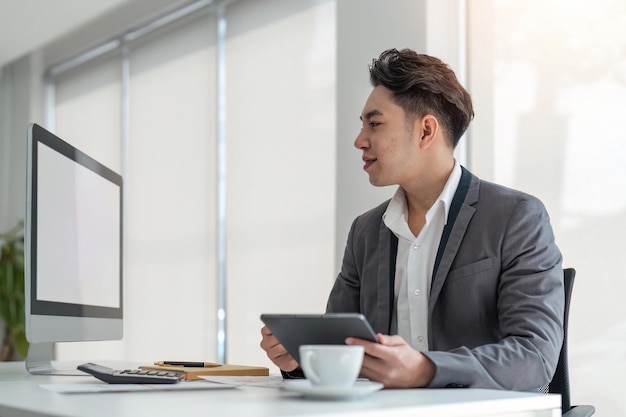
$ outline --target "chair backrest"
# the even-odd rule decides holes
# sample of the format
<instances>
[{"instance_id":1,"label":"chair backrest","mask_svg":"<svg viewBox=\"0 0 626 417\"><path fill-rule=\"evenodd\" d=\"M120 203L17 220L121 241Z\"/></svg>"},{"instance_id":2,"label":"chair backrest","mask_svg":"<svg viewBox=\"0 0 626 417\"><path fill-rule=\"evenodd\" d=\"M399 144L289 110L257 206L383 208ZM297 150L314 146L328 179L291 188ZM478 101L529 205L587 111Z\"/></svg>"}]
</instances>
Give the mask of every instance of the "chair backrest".
<instances>
[{"instance_id":1,"label":"chair backrest","mask_svg":"<svg viewBox=\"0 0 626 417\"><path fill-rule=\"evenodd\" d=\"M563 338L563 342L556 370L548 388L548 392L561 394L562 402L562 413L565 413L571 409L570 396L569 371L568 366L568 352L567 348L568 344L568 322L570 302L576 271L572 268L568 268L564 270L564 280L565 300L563 326L564 333Z\"/></svg>"}]
</instances>

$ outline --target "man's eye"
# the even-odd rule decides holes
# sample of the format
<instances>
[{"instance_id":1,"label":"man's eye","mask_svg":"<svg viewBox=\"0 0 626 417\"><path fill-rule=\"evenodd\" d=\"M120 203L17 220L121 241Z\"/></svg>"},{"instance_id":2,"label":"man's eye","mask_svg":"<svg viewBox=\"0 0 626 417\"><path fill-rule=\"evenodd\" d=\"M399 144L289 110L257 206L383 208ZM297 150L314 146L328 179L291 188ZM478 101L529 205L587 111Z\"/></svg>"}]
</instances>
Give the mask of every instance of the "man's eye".
<instances>
[{"instance_id":1,"label":"man's eye","mask_svg":"<svg viewBox=\"0 0 626 417\"><path fill-rule=\"evenodd\" d=\"M375 122L370 122L370 127L374 128L375 127L379 125L381 123Z\"/></svg>"}]
</instances>

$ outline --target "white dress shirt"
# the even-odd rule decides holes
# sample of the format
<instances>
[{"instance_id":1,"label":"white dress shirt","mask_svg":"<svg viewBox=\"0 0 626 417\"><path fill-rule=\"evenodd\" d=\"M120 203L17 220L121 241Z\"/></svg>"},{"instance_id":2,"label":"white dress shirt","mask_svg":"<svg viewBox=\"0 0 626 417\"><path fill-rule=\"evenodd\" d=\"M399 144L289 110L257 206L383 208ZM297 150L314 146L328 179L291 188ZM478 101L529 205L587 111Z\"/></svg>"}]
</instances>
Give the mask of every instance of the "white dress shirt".
<instances>
[{"instance_id":1,"label":"white dress shirt","mask_svg":"<svg viewBox=\"0 0 626 417\"><path fill-rule=\"evenodd\" d=\"M394 307L392 315L391 332L399 335L415 349L421 351L428 351L428 301L435 259L452 200L459 184L462 172L459 164L456 160L454 167L440 195L426 214L426 222L416 238L408 226L408 209L405 191L399 187L389 204L383 216L384 223L394 234L398 239L394 293Z\"/></svg>"}]
</instances>

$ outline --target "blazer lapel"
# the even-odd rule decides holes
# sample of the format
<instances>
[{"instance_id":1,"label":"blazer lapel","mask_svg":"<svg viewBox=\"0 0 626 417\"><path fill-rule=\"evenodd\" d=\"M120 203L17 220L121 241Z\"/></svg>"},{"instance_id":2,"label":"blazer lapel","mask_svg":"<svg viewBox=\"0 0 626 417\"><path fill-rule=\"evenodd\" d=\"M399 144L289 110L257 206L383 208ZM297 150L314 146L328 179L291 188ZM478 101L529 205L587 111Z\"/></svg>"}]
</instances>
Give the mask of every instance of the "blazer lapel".
<instances>
[{"instance_id":1,"label":"blazer lapel","mask_svg":"<svg viewBox=\"0 0 626 417\"><path fill-rule=\"evenodd\" d=\"M386 226L381 219L380 225L378 246L382 249L378 251L377 305L380 306L377 308L378 316L376 322L372 324L377 332L384 334L390 334L391 322L391 318L394 300L394 287L398 239Z\"/></svg>"},{"instance_id":2,"label":"blazer lapel","mask_svg":"<svg viewBox=\"0 0 626 417\"><path fill-rule=\"evenodd\" d=\"M472 206L478 199L479 183L478 178L465 169L463 169L462 178L454 198L449 215L448 222L444 230L438 251L433 273L429 303L429 319L432 314L436 302L457 252L475 210ZM460 201L453 214L453 208L455 204L455 200Z\"/></svg>"}]
</instances>

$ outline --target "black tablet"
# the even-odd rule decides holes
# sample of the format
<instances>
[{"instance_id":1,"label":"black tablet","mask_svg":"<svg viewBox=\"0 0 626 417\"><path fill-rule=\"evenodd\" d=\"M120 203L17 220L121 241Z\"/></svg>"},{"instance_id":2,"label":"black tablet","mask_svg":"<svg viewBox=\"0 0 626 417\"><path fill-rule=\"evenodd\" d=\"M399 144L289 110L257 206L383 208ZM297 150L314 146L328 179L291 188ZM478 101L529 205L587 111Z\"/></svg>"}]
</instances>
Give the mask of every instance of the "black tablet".
<instances>
[{"instance_id":1,"label":"black tablet","mask_svg":"<svg viewBox=\"0 0 626 417\"><path fill-rule=\"evenodd\" d=\"M301 314L261 314L261 319L268 328L299 364L299 346L307 344L345 344L346 337L354 337L377 342L376 334L363 314L356 313L330 313L321 315Z\"/></svg>"}]
</instances>

